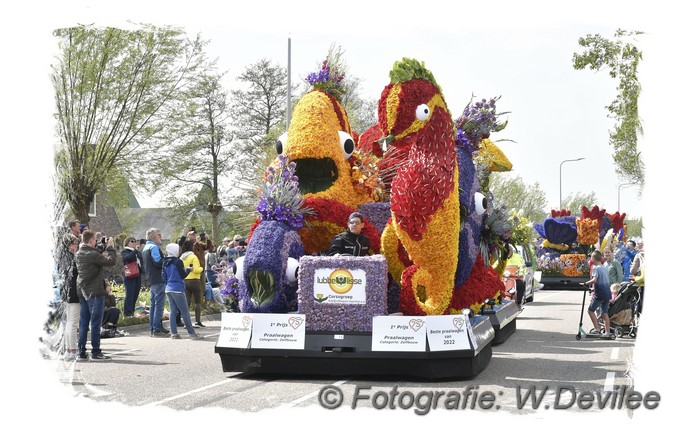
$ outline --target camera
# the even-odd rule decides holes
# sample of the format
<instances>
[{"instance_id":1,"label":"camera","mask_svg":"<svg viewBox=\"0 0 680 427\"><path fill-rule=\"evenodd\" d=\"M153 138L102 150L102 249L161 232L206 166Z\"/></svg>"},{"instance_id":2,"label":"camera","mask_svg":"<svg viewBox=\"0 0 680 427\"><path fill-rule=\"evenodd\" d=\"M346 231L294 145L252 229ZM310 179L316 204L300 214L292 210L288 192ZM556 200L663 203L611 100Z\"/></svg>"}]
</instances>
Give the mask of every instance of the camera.
<instances>
[{"instance_id":1,"label":"camera","mask_svg":"<svg viewBox=\"0 0 680 427\"><path fill-rule=\"evenodd\" d=\"M106 236L102 236L97 242L95 246L95 248L98 252L102 253L106 250L108 237Z\"/></svg>"}]
</instances>

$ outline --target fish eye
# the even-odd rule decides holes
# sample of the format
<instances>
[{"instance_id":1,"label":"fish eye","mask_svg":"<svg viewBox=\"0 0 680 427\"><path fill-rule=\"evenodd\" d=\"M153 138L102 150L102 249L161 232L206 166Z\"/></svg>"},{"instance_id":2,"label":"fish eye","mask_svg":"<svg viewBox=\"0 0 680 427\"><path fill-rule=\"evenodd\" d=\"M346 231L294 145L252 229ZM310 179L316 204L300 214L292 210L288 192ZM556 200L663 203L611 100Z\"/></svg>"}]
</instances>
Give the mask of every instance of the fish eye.
<instances>
[{"instance_id":1,"label":"fish eye","mask_svg":"<svg viewBox=\"0 0 680 427\"><path fill-rule=\"evenodd\" d=\"M477 192L476 194L475 192L475 210L478 215L481 215L487 211L488 207L488 202L486 197L481 193Z\"/></svg>"},{"instance_id":2,"label":"fish eye","mask_svg":"<svg viewBox=\"0 0 680 427\"><path fill-rule=\"evenodd\" d=\"M286 278L290 283L295 282L298 280L299 265L299 261L294 258L289 257L287 260L286 273Z\"/></svg>"},{"instance_id":3,"label":"fish eye","mask_svg":"<svg viewBox=\"0 0 680 427\"><path fill-rule=\"evenodd\" d=\"M339 140L340 146L343 151L344 158L347 159L351 156L354 151L355 147L355 143L351 135L343 131L338 131L339 135Z\"/></svg>"},{"instance_id":4,"label":"fish eye","mask_svg":"<svg viewBox=\"0 0 680 427\"><path fill-rule=\"evenodd\" d=\"M283 154L284 149L287 142L287 132L284 132L284 133L280 135L276 142L276 151L278 155Z\"/></svg>"},{"instance_id":5,"label":"fish eye","mask_svg":"<svg viewBox=\"0 0 680 427\"><path fill-rule=\"evenodd\" d=\"M233 272L235 277L240 281L238 282L243 282L244 280L244 272L243 268L244 258L246 258L242 256L238 258L234 261L234 263Z\"/></svg>"},{"instance_id":6,"label":"fish eye","mask_svg":"<svg viewBox=\"0 0 680 427\"><path fill-rule=\"evenodd\" d=\"M423 121L427 120L430 116L431 112L430 107L426 104L422 104L417 107L416 112L416 118L421 121Z\"/></svg>"}]
</instances>

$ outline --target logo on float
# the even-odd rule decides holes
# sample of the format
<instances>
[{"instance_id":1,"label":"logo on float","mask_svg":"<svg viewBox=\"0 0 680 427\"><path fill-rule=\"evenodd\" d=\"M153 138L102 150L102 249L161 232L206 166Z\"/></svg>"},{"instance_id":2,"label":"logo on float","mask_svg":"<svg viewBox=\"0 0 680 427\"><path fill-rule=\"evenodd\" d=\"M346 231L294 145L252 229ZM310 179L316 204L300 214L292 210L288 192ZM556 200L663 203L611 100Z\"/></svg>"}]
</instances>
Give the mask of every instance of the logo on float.
<instances>
[{"instance_id":1,"label":"logo on float","mask_svg":"<svg viewBox=\"0 0 680 427\"><path fill-rule=\"evenodd\" d=\"M330 288L337 294L344 294L348 292L352 289L354 283L354 279L352 274L348 270L344 269L336 269L330 274L328 279Z\"/></svg>"}]
</instances>

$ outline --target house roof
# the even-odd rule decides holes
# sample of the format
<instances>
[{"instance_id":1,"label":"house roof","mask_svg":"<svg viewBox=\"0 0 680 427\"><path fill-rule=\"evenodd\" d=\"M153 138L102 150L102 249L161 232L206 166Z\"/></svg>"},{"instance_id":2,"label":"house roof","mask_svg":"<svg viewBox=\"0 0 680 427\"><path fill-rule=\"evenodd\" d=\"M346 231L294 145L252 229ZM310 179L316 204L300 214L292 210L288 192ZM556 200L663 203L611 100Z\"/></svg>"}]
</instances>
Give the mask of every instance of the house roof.
<instances>
[{"instance_id":1,"label":"house roof","mask_svg":"<svg viewBox=\"0 0 680 427\"><path fill-rule=\"evenodd\" d=\"M159 228L163 241L174 241L178 236L174 235L177 234L175 221L171 217L169 208L122 208L115 210L122 225L123 229L129 230L130 234L138 239L141 238L146 238L146 231L151 228Z\"/></svg>"}]
</instances>

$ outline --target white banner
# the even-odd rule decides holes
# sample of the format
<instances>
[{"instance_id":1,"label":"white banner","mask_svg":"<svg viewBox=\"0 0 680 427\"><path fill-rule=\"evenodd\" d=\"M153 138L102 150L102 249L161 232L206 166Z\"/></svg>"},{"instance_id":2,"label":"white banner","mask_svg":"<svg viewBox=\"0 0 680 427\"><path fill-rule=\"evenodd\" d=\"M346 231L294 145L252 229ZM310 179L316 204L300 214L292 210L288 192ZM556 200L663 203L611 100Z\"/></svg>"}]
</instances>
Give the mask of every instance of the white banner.
<instances>
[{"instance_id":1,"label":"white banner","mask_svg":"<svg viewBox=\"0 0 680 427\"><path fill-rule=\"evenodd\" d=\"M468 332L469 318L464 315L441 315L439 316L428 316L426 324L427 328L427 337L429 344L430 351L440 351L453 350L470 349L470 342L468 339Z\"/></svg>"},{"instance_id":2,"label":"white banner","mask_svg":"<svg viewBox=\"0 0 680 427\"><path fill-rule=\"evenodd\" d=\"M395 316L373 316L372 341L372 351L426 351L426 332L425 317Z\"/></svg>"},{"instance_id":3,"label":"white banner","mask_svg":"<svg viewBox=\"0 0 680 427\"><path fill-rule=\"evenodd\" d=\"M253 326L252 333L251 348L292 349L304 349L305 341L305 315L301 314L259 314L253 315Z\"/></svg>"},{"instance_id":4,"label":"white banner","mask_svg":"<svg viewBox=\"0 0 680 427\"><path fill-rule=\"evenodd\" d=\"M323 268L315 269L314 276L314 302L319 303L342 304L355 304L366 305L366 275L365 271L361 269Z\"/></svg>"},{"instance_id":5,"label":"white banner","mask_svg":"<svg viewBox=\"0 0 680 427\"><path fill-rule=\"evenodd\" d=\"M219 347L242 348L248 348L251 336L253 321L253 315L245 313L222 313L220 334L216 346Z\"/></svg>"}]
</instances>

